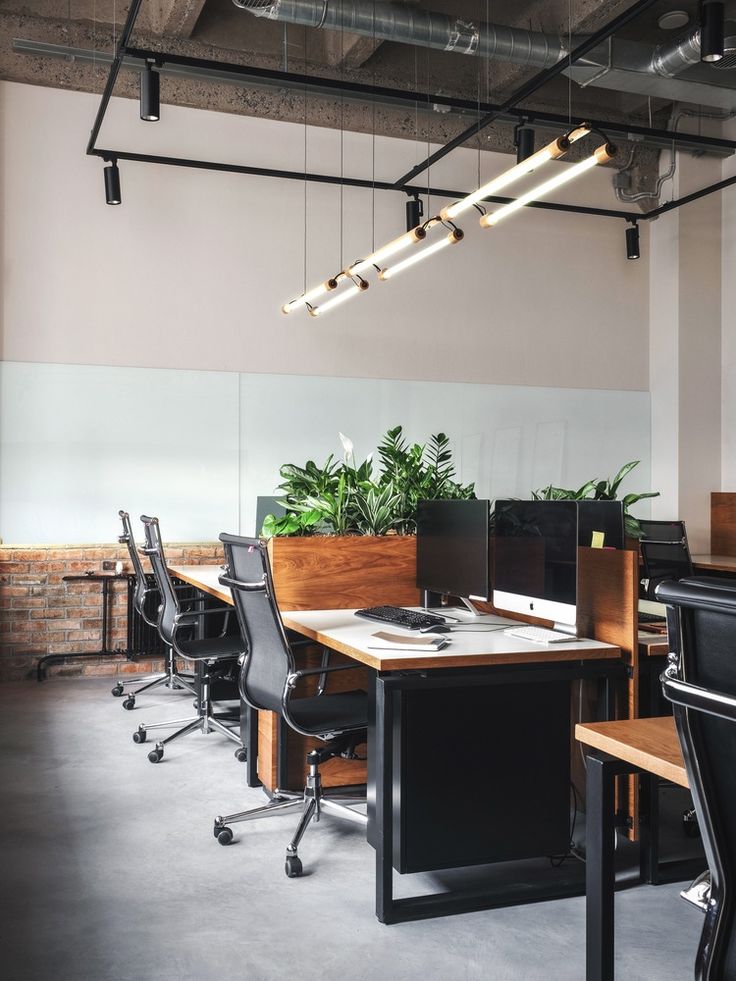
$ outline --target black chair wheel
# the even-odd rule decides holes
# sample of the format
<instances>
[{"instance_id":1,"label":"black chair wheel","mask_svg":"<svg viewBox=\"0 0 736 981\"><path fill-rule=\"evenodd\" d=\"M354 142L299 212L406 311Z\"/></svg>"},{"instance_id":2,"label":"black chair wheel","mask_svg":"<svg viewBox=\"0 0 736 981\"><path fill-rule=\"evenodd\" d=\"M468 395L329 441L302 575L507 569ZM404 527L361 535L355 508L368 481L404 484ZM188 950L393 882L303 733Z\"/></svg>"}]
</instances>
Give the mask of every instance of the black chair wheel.
<instances>
[{"instance_id":1,"label":"black chair wheel","mask_svg":"<svg viewBox=\"0 0 736 981\"><path fill-rule=\"evenodd\" d=\"M135 696L131 695L124 700L122 704L124 709L128 710L132 710L135 706Z\"/></svg>"},{"instance_id":2,"label":"black chair wheel","mask_svg":"<svg viewBox=\"0 0 736 981\"><path fill-rule=\"evenodd\" d=\"M234 836L232 830L228 827L222 827L217 833L216 837L219 843L224 846L231 844Z\"/></svg>"},{"instance_id":3,"label":"black chair wheel","mask_svg":"<svg viewBox=\"0 0 736 981\"><path fill-rule=\"evenodd\" d=\"M111 694L115 697L121 697L124 693L124 689L121 683L117 683L111 690Z\"/></svg>"},{"instance_id":4,"label":"black chair wheel","mask_svg":"<svg viewBox=\"0 0 736 981\"><path fill-rule=\"evenodd\" d=\"M247 761L247 750L242 747L235 750L234 755L237 761L242 763Z\"/></svg>"},{"instance_id":5,"label":"black chair wheel","mask_svg":"<svg viewBox=\"0 0 736 981\"><path fill-rule=\"evenodd\" d=\"M288 878L300 877L303 872L303 867L301 861L297 855L287 855L285 862L285 872Z\"/></svg>"},{"instance_id":6,"label":"black chair wheel","mask_svg":"<svg viewBox=\"0 0 736 981\"><path fill-rule=\"evenodd\" d=\"M139 729L133 733L133 740L136 744L140 744L145 742L147 737L147 733L144 729Z\"/></svg>"},{"instance_id":7,"label":"black chair wheel","mask_svg":"<svg viewBox=\"0 0 736 981\"><path fill-rule=\"evenodd\" d=\"M688 809L683 812L682 821L683 832L686 837L693 839L698 838L700 835L699 823L695 811L692 809Z\"/></svg>"},{"instance_id":8,"label":"black chair wheel","mask_svg":"<svg viewBox=\"0 0 736 981\"><path fill-rule=\"evenodd\" d=\"M157 748L148 753L148 760L153 763L157 763L163 758L164 754L164 750L161 748Z\"/></svg>"}]
</instances>

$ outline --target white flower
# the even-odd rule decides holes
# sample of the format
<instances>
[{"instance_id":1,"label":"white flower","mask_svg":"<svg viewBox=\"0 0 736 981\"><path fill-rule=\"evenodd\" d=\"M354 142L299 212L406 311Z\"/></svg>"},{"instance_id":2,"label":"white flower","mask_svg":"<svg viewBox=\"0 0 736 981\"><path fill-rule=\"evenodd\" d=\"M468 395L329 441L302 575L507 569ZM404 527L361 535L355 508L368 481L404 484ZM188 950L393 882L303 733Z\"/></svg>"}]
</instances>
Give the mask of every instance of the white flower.
<instances>
[{"instance_id":1,"label":"white flower","mask_svg":"<svg viewBox=\"0 0 736 981\"><path fill-rule=\"evenodd\" d=\"M343 446L344 454L344 460L347 461L349 457L353 457L354 445L351 439L342 433L340 431L338 434Z\"/></svg>"}]
</instances>

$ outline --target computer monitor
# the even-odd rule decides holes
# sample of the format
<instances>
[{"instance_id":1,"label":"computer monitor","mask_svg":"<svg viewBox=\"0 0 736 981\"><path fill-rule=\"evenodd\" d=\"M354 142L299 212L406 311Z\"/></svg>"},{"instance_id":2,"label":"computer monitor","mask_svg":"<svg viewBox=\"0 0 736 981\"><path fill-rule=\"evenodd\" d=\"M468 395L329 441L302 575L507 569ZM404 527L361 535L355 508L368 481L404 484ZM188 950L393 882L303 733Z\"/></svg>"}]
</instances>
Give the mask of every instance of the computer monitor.
<instances>
[{"instance_id":1,"label":"computer monitor","mask_svg":"<svg viewBox=\"0 0 736 981\"><path fill-rule=\"evenodd\" d=\"M624 520L623 501L582 500L577 502L578 506L578 545L582 547L597 547L623 549L624 545Z\"/></svg>"},{"instance_id":2,"label":"computer monitor","mask_svg":"<svg viewBox=\"0 0 736 981\"><path fill-rule=\"evenodd\" d=\"M676 520L666 521L661 520L639 519L642 540L657 542L681 542L687 544L687 536L684 522Z\"/></svg>"},{"instance_id":3,"label":"computer monitor","mask_svg":"<svg viewBox=\"0 0 736 981\"><path fill-rule=\"evenodd\" d=\"M260 536L265 519L268 514L273 514L276 518L281 517L287 513L281 502L282 498L278 498L273 496L257 496L256 503L255 536Z\"/></svg>"},{"instance_id":4,"label":"computer monitor","mask_svg":"<svg viewBox=\"0 0 736 981\"><path fill-rule=\"evenodd\" d=\"M553 621L568 632L576 622L578 525L578 501L533 501L499 500L495 508L495 548L493 606L506 611L529 614Z\"/></svg>"},{"instance_id":5,"label":"computer monitor","mask_svg":"<svg viewBox=\"0 0 736 981\"><path fill-rule=\"evenodd\" d=\"M417 505L417 586L426 591L457 596L475 613L470 600L487 600L490 595L489 554L489 522L490 502L486 499L476 500L422 500Z\"/></svg>"}]
</instances>

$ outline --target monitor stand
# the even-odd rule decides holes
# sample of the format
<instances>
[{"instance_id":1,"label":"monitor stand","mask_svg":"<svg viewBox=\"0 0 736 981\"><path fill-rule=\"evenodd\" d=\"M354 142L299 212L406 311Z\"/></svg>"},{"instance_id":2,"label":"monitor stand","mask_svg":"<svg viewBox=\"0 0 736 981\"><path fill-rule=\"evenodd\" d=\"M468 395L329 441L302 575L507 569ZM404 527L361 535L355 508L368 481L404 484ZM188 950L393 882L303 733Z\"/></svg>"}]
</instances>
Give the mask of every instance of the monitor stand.
<instances>
[{"instance_id":1,"label":"monitor stand","mask_svg":"<svg viewBox=\"0 0 736 981\"><path fill-rule=\"evenodd\" d=\"M485 615L484 612L475 607L471 600L464 597L457 597L460 601L469 611L472 615L477 617Z\"/></svg>"},{"instance_id":2,"label":"monitor stand","mask_svg":"<svg viewBox=\"0 0 736 981\"><path fill-rule=\"evenodd\" d=\"M441 603L442 595L428 590L423 590L422 593L423 608L430 612L436 612L441 614L444 608ZM474 616L478 617L486 615L482 611L476 608L470 600L463 597L457 597L460 603Z\"/></svg>"}]
</instances>

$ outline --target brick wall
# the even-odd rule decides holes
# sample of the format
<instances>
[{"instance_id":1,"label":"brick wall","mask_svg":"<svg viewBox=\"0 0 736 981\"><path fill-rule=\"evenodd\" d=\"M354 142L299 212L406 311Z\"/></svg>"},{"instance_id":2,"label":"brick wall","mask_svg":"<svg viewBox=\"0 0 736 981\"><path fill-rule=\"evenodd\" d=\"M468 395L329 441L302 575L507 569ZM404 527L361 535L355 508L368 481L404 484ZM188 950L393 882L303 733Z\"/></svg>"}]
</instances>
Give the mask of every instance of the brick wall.
<instances>
[{"instance_id":1,"label":"brick wall","mask_svg":"<svg viewBox=\"0 0 736 981\"><path fill-rule=\"evenodd\" d=\"M82 575L89 571L101 573L104 560L122 560L124 572L132 572L127 547L116 544L104 545L0 546L0 681L34 677L35 667L40 657L48 654L99 650L101 646L102 614L101 584L97 582L62 582L64 575ZM118 657L73 660L49 666L49 674L89 674L108 675L123 671L149 671L160 662L141 657L134 662ZM127 636L127 587L124 580L112 584L108 610L109 620L109 645L111 649L125 648ZM174 564L219 564L224 560L220 543L167 544L166 557Z\"/></svg>"}]
</instances>

